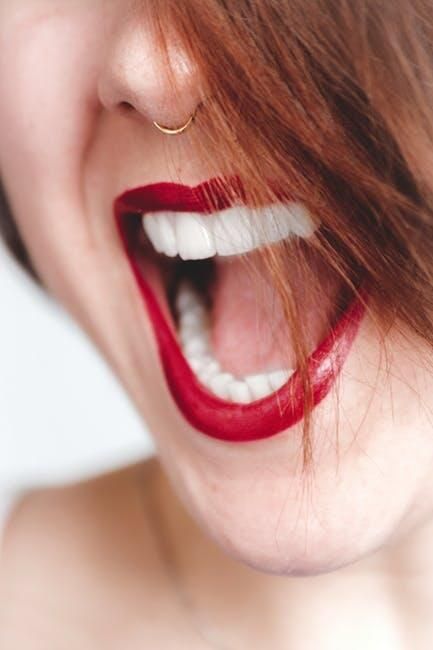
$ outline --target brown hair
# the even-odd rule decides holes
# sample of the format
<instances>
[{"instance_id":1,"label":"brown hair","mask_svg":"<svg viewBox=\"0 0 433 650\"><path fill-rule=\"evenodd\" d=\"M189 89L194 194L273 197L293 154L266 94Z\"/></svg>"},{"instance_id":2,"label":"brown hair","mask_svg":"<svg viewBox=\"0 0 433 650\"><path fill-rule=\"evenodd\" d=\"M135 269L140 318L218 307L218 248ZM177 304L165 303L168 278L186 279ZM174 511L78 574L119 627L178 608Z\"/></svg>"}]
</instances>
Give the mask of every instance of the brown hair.
<instances>
[{"instance_id":1,"label":"brown hair","mask_svg":"<svg viewBox=\"0 0 433 650\"><path fill-rule=\"evenodd\" d=\"M206 102L191 136L200 155L224 174L238 174L253 205L275 199L265 178L272 178L278 187L284 186L320 218L321 226L312 244L347 286L356 292L361 276L369 285L369 307L383 325L398 321L428 342L433 344L433 114L433 14L431 0L153 0L146 4L169 68L169 37L174 31L200 71ZM307 346L299 326L299 307L291 287L287 248L265 250L263 255L281 294L304 383L307 408L310 394L306 368ZM308 414L304 426L304 466L311 460ZM302 264L303 248L301 244L290 251ZM20 256L24 253L15 235L10 241Z\"/></svg>"}]
</instances>

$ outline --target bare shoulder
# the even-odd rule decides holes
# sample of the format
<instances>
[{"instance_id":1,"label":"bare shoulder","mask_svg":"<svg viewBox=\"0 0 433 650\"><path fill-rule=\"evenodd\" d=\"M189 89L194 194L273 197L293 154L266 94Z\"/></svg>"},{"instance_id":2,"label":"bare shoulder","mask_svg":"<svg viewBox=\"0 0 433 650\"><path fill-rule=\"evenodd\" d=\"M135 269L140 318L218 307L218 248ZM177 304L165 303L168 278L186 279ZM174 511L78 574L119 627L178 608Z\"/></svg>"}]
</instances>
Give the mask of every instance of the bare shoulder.
<instances>
[{"instance_id":1,"label":"bare shoulder","mask_svg":"<svg viewBox=\"0 0 433 650\"><path fill-rule=\"evenodd\" d=\"M140 522L142 535L148 532L144 515L145 509L147 483L151 483L151 478L156 460L153 458L126 468L101 475L95 478L58 487L41 488L25 494L18 502L12 512L5 529L1 564L3 568L14 562L14 558L19 556L20 564L37 549L40 563L45 559L54 561L59 554L90 550L97 545L99 549L98 558L101 559L101 551L106 550L112 552L125 542L130 546L130 539L123 534L128 526Z\"/></svg>"},{"instance_id":2,"label":"bare shoulder","mask_svg":"<svg viewBox=\"0 0 433 650\"><path fill-rule=\"evenodd\" d=\"M0 562L0 647L31 650L51 647L47 639L53 639L52 647L73 648L101 647L105 637L110 648L116 633L111 627L115 620L131 632L150 622L154 624L148 629L156 629L161 615L161 603L166 614L170 609L166 580L157 544L147 513L146 492L152 481L158 461L153 458L130 467L65 487L41 489L24 496L13 511L5 531ZM56 644L63 638L61 646Z\"/></svg>"}]
</instances>

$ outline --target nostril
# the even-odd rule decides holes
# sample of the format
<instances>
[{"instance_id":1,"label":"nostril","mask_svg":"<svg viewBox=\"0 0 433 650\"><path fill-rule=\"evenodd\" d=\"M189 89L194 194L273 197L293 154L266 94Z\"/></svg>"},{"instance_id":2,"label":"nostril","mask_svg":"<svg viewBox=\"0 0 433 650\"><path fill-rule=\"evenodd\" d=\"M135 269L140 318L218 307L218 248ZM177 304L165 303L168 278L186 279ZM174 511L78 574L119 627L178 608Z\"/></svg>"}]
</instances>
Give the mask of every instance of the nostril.
<instances>
[{"instance_id":1,"label":"nostril","mask_svg":"<svg viewBox=\"0 0 433 650\"><path fill-rule=\"evenodd\" d=\"M123 113L129 113L135 110L134 106L130 103L126 101L121 101L118 106L120 111Z\"/></svg>"}]
</instances>

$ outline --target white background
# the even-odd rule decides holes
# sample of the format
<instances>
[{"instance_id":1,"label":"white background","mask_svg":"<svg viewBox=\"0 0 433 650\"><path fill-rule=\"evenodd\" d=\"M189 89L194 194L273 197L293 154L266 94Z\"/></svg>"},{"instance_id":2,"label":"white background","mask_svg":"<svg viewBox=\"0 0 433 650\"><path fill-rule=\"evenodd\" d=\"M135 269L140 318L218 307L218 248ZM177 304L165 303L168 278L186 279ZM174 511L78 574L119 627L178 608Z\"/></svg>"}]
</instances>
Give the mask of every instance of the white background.
<instances>
[{"instance_id":1,"label":"white background","mask_svg":"<svg viewBox=\"0 0 433 650\"><path fill-rule=\"evenodd\" d=\"M44 295L18 267L0 244L0 489L3 493L20 487L74 480L132 462L153 453L154 447L141 421L123 391L91 344L60 308Z\"/></svg>"}]
</instances>

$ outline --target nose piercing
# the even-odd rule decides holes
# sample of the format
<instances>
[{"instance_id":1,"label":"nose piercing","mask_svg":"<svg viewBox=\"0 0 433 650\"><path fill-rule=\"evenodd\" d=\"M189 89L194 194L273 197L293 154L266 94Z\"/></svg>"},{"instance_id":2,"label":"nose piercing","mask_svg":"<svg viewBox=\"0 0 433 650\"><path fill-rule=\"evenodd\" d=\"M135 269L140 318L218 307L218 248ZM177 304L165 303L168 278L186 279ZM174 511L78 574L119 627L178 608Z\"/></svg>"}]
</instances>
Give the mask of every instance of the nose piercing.
<instances>
[{"instance_id":1,"label":"nose piercing","mask_svg":"<svg viewBox=\"0 0 433 650\"><path fill-rule=\"evenodd\" d=\"M161 125L155 121L153 121L153 124L158 130L167 135L177 135L182 133L186 131L190 126L194 120L198 109L198 105L197 108L184 125L179 127L173 128Z\"/></svg>"}]
</instances>

